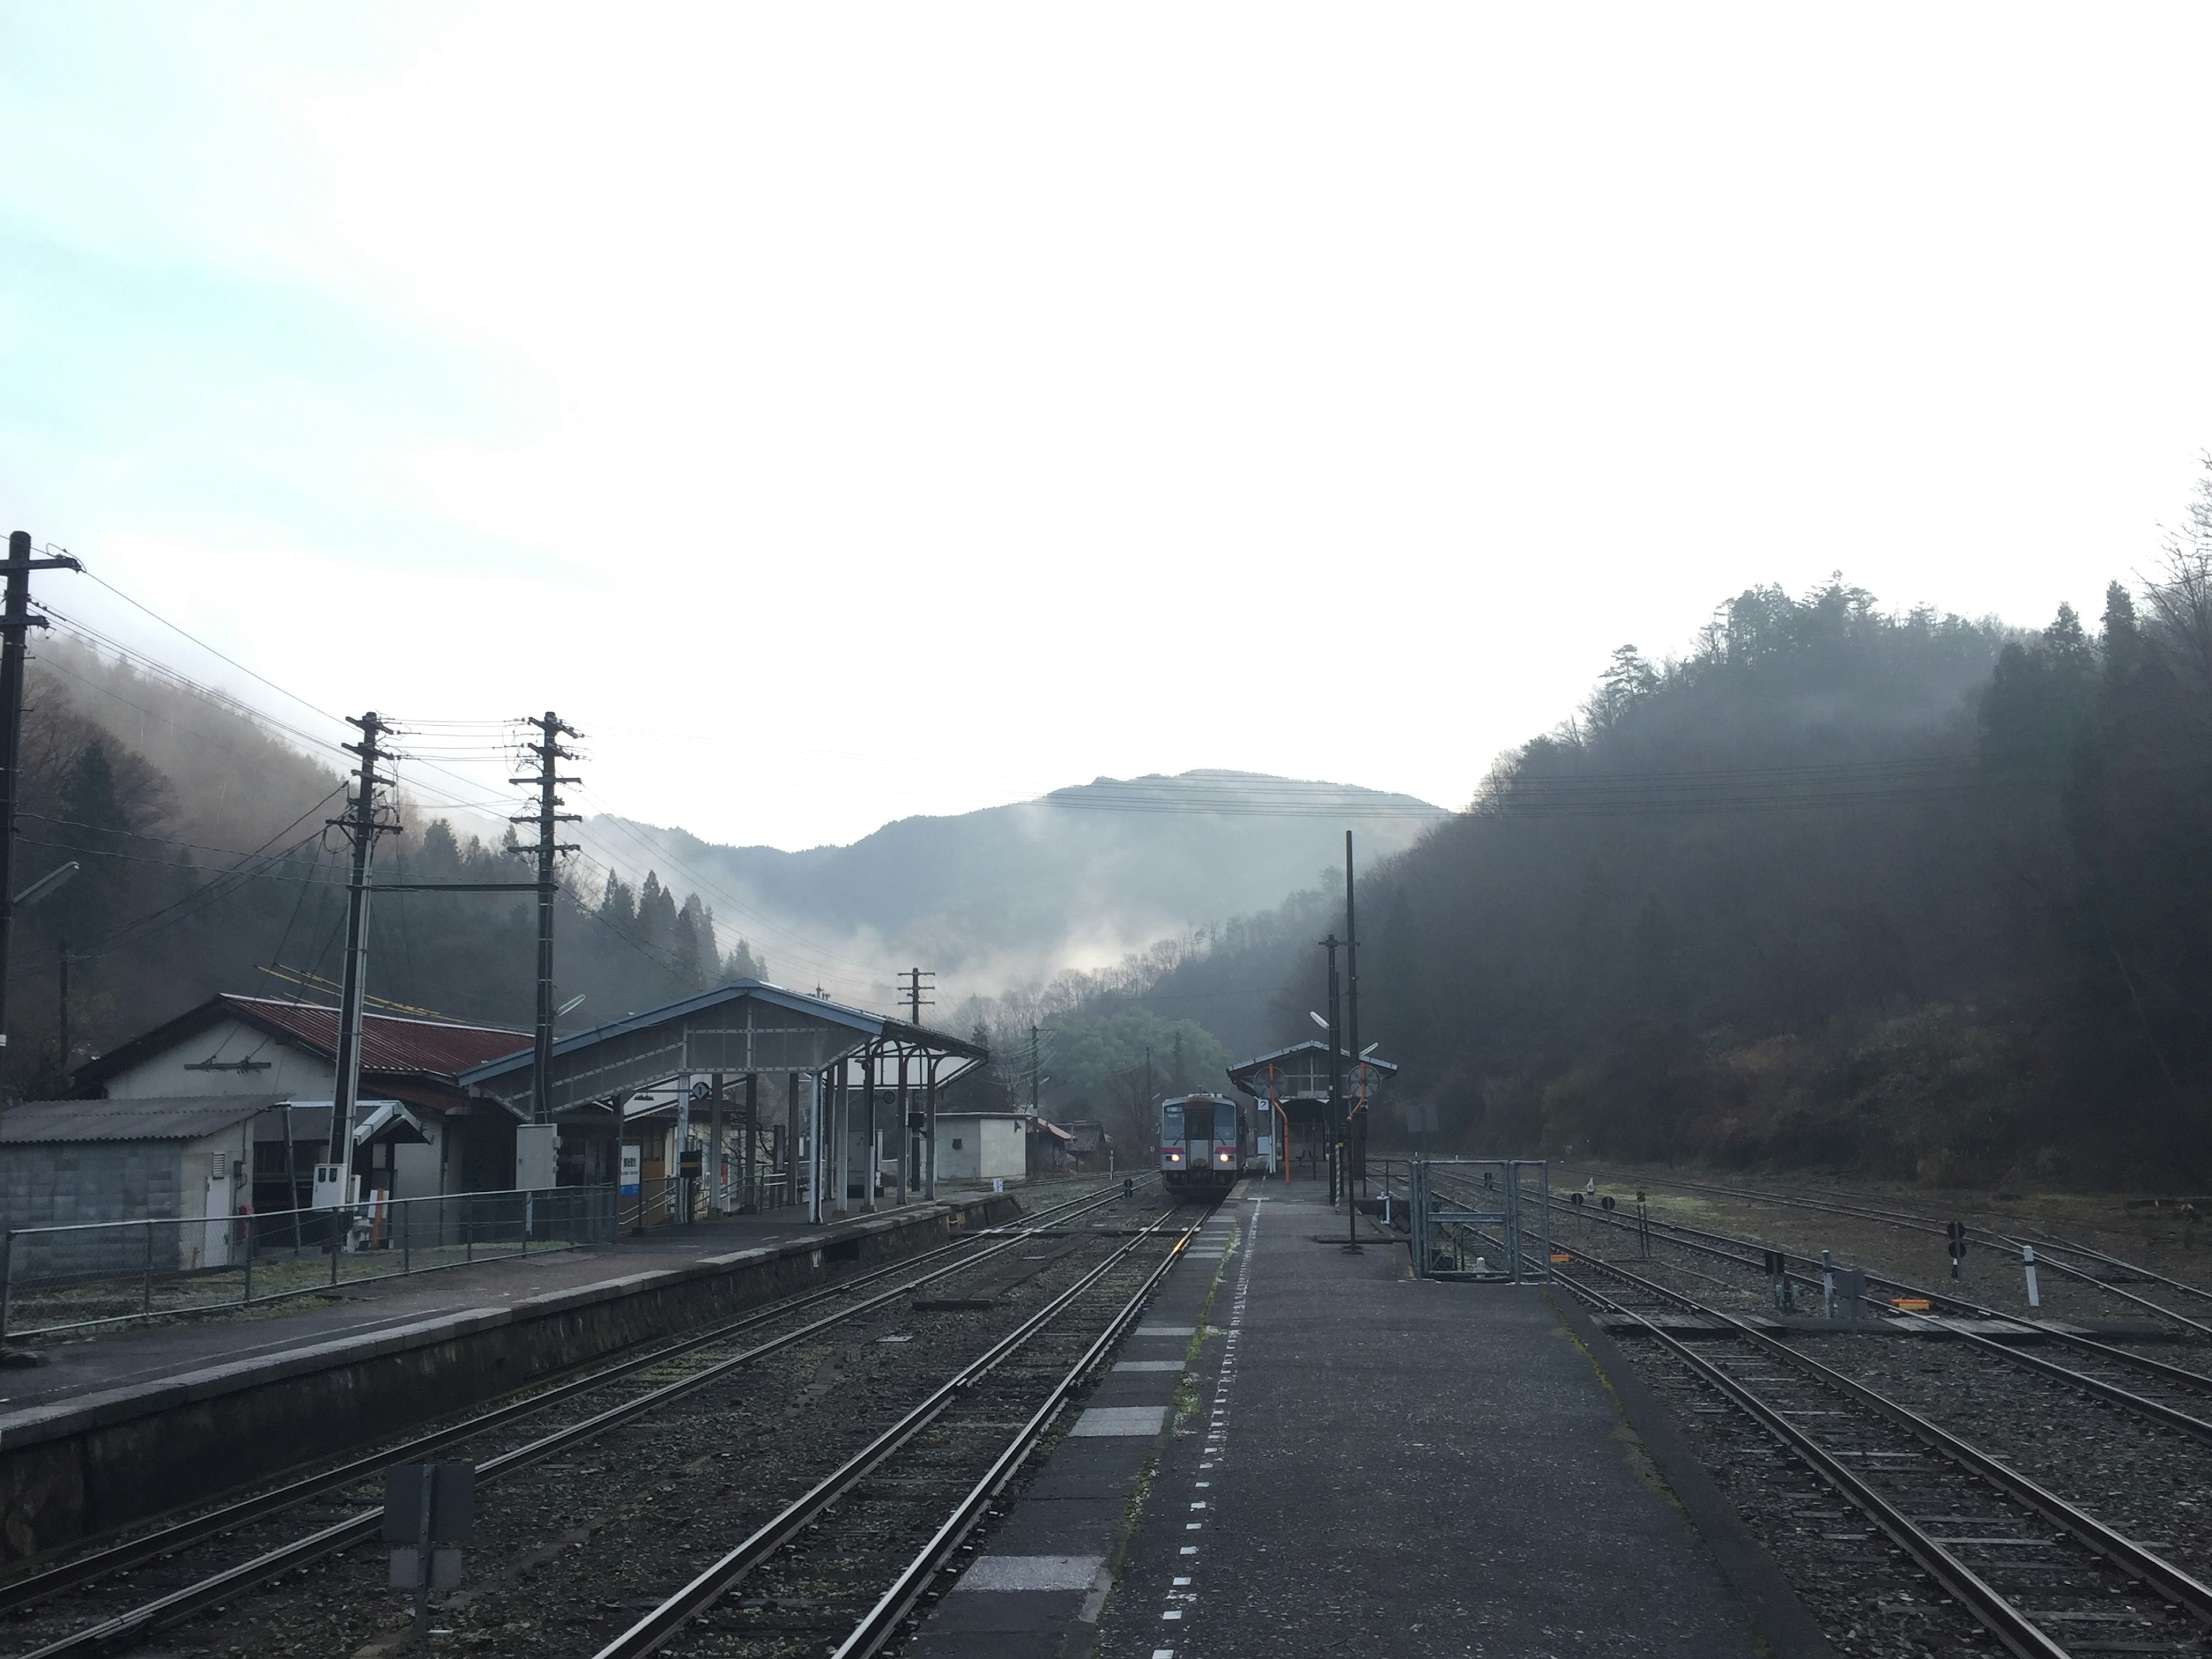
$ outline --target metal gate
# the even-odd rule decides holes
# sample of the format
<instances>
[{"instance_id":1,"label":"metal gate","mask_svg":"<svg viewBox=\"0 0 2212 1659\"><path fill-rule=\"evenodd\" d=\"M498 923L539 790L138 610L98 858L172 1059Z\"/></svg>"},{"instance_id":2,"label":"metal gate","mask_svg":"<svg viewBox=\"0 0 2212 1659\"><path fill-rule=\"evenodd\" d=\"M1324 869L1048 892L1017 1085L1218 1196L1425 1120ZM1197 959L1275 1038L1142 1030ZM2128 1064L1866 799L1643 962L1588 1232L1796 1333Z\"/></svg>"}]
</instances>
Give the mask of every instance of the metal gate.
<instances>
[{"instance_id":1,"label":"metal gate","mask_svg":"<svg viewBox=\"0 0 2212 1659\"><path fill-rule=\"evenodd\" d=\"M1552 1276L1553 1255L1547 1163L1540 1159L1419 1159L1411 1164L1410 1242L1415 1274L1421 1278L1519 1283L1548 1280Z\"/></svg>"}]
</instances>

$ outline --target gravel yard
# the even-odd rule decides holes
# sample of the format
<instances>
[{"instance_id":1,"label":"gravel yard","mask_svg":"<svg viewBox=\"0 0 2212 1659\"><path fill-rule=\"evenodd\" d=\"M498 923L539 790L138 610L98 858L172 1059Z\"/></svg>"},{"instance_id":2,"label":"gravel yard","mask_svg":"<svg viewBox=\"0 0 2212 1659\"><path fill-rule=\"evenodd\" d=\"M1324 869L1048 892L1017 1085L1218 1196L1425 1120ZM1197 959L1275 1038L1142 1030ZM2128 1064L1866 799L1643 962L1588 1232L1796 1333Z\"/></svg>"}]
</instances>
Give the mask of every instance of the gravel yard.
<instances>
[{"instance_id":1,"label":"gravel yard","mask_svg":"<svg viewBox=\"0 0 2212 1659\"><path fill-rule=\"evenodd\" d=\"M1997 1456L2093 1516L2202 1578L2212 1579L2212 1443L2145 1419L1956 1338L1833 1332L1790 1337L1808 1354ZM1881 1656L1994 1650L1990 1637L1797 1458L1656 1343L1629 1335L1620 1342L1635 1370L1676 1410L1688 1442L1843 1653ZM1838 1261L1941 1289L1951 1286L1944 1239L1880 1222L1709 1194L1669 1193L1649 1185L1652 1216L1797 1252L1832 1251ZM1761 1274L1685 1249L1656 1227L1645 1261L1632 1232L1577 1216L1554 1220L1558 1243L1610 1258L1709 1306L1744 1316L1772 1313L1771 1292ZM2110 1202L2066 1204L2066 1235L2185 1279L2200 1265L2188 1217ZM2142 1622L2132 1613L2081 1612L2081 1595L2124 1594L2125 1589L2052 1579L2047 1589L2054 1629L2080 1650L2197 1651L2204 1634L2179 1614ZM2148 1327L2147 1316L2093 1286L2044 1275L2043 1317ZM2019 1266L1988 1249L1970 1249L1959 1292L1994 1308L2027 1312ZM2212 1395L2136 1378L2109 1364L2088 1368L2198 1417L2212 1417ZM2116 1345L2169 1364L2212 1374L2212 1343L2155 1340ZM1915 1443L1905 1432L1869 1417L1875 1429L1855 1443L1877 1469L1885 1456L1908 1457ZM1600 1182L1632 1212L1634 1176ZM1749 1348L1723 1337L1692 1345L1711 1358ZM2063 1365L2081 1358L2052 1343L2033 1352ZM1987 1204L1960 1217L1981 1224ZM1911 1207L1939 1215L1923 1198Z\"/></svg>"},{"instance_id":2,"label":"gravel yard","mask_svg":"<svg viewBox=\"0 0 2212 1659\"><path fill-rule=\"evenodd\" d=\"M480 1486L464 1585L434 1603L440 1645L489 1656L587 1655L771 1516L1124 1242L1105 1231L1155 1220L1166 1208L1155 1194L1086 1216L1073 1237L1024 1239L1000 1256L806 1338L635 1419ZM317 1562L153 1639L161 1654L374 1653L400 1645L407 1624L406 1595L386 1588L386 1547L373 1542ZM11 1618L9 1650L21 1653L210 1571L380 1501L380 1489L367 1485ZM837 1510L809 1547L762 1592L729 1605L764 1642L718 1643L715 1651L780 1651L847 1613L853 1595L819 1593L853 1575L836 1565L854 1544ZM1017 1417L1027 1374L1010 1364L1005 1379L975 1391L984 1413L940 1426L915 1449L917 1465L967 1455L982 1425ZM610 1400L594 1394L440 1455L476 1464L605 1407ZM634 1394L825 1315L817 1306L696 1356L679 1356L622 1384ZM1087 1297L1063 1316L1072 1329L1105 1317ZM912 1478L904 1462L883 1482ZM1136 1253L1156 1261L1164 1243ZM890 1512L873 1503L855 1512Z\"/></svg>"}]
</instances>

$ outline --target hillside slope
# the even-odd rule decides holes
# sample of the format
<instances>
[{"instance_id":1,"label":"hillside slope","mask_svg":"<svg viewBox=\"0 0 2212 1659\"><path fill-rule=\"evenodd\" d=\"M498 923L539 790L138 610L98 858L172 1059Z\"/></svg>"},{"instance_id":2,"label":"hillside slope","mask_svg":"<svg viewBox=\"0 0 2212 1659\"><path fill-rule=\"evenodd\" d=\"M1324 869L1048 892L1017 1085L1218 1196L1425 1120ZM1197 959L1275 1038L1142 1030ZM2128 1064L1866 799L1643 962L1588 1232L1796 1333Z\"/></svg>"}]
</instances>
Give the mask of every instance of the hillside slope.
<instances>
[{"instance_id":1,"label":"hillside slope","mask_svg":"<svg viewBox=\"0 0 2212 1659\"><path fill-rule=\"evenodd\" d=\"M807 956L791 941L804 940L892 972L914 962L937 969L944 991L991 991L1047 979L1062 969L1100 967L1157 939L1238 913L1271 908L1340 859L1343 827L1355 825L1375 857L1403 848L1449 814L1411 796L1222 770L1096 781L1030 801L950 817L902 818L850 845L797 851L712 845L685 831L604 817L586 822L581 837L598 860L628 873L653 864L707 896L725 926L749 935L798 976Z\"/></svg>"}]
</instances>

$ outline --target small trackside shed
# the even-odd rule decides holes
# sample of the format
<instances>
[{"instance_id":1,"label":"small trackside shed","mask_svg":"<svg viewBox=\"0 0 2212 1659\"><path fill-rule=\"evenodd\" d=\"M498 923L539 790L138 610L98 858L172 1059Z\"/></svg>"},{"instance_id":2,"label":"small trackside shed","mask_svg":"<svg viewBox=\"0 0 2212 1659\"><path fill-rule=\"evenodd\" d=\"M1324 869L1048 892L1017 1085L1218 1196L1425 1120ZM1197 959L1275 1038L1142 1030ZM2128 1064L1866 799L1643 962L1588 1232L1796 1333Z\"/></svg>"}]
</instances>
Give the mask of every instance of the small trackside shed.
<instances>
[{"instance_id":1,"label":"small trackside shed","mask_svg":"<svg viewBox=\"0 0 2212 1659\"><path fill-rule=\"evenodd\" d=\"M151 1248L181 1270L224 1264L235 1231L233 1218L251 1192L258 1118L284 1103L265 1095L179 1098L26 1102L0 1111L0 1230L160 1218L178 1224L161 1230ZM144 1237L108 1232L76 1236L37 1235L37 1249L125 1251L136 1267L149 1247ZM86 1261L87 1271L108 1265Z\"/></svg>"},{"instance_id":2,"label":"small trackside shed","mask_svg":"<svg viewBox=\"0 0 2212 1659\"><path fill-rule=\"evenodd\" d=\"M1027 1121L1024 1115L1014 1113L939 1113L937 1119L936 1168L940 1181L1021 1180L1028 1173Z\"/></svg>"}]
</instances>

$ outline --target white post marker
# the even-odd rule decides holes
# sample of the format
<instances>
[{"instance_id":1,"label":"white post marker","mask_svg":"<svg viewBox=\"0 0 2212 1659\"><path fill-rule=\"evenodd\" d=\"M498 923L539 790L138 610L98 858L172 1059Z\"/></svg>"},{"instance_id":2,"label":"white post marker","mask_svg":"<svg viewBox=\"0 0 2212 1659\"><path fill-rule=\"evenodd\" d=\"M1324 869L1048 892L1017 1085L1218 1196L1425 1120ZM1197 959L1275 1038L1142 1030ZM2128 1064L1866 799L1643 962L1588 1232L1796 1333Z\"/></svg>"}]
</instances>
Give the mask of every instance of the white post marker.
<instances>
[{"instance_id":1,"label":"white post marker","mask_svg":"<svg viewBox=\"0 0 2212 1659\"><path fill-rule=\"evenodd\" d=\"M2023 1244L2022 1251L2027 1300L2031 1308L2039 1309L2040 1305L2037 1267L2033 1244Z\"/></svg>"}]
</instances>

